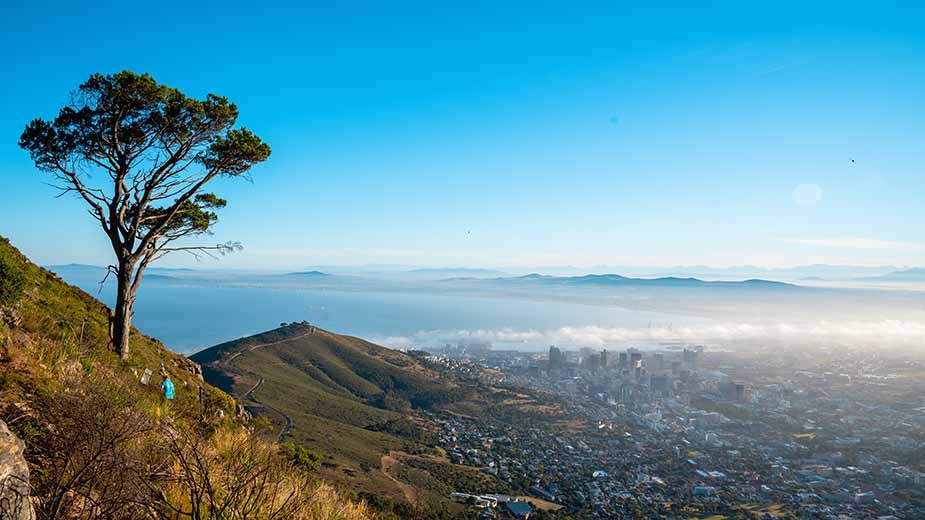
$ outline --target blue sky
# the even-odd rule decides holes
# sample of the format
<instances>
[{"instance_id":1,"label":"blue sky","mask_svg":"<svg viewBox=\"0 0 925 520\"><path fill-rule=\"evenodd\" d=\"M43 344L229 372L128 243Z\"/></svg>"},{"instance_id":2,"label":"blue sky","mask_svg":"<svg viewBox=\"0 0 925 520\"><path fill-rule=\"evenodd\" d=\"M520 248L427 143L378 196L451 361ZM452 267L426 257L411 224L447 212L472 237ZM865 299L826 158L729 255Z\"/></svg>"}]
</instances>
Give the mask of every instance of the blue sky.
<instances>
[{"instance_id":1,"label":"blue sky","mask_svg":"<svg viewBox=\"0 0 925 520\"><path fill-rule=\"evenodd\" d=\"M107 263L111 253L77 199L57 198L16 143L25 124L33 117L52 117L71 91L91 73L132 69L198 97L214 91L239 104L241 123L261 135L273 148L271 160L253 170L253 182L218 182L213 189L230 200L210 241L240 240L246 250L215 262L176 257L163 264L215 267L285 268L319 264L385 263L442 266L669 265L925 264L925 181L925 30L925 10L912 3L841 2L754 7L752 2L639 5L555 3L481 3L357 4L342 8L265 3L96 3L38 1L6 6L0 24L0 59L6 74L0 85L0 231L39 263Z\"/></svg>"}]
</instances>

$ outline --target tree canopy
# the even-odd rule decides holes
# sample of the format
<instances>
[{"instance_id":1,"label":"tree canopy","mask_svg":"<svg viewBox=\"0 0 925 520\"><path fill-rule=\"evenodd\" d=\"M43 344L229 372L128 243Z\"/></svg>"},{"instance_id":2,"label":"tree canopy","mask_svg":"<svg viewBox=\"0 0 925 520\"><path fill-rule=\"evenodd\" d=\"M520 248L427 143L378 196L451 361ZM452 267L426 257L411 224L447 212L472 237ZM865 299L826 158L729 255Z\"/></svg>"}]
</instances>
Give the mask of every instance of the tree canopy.
<instances>
[{"instance_id":1,"label":"tree canopy","mask_svg":"<svg viewBox=\"0 0 925 520\"><path fill-rule=\"evenodd\" d=\"M246 128L233 128L238 116L238 108L224 97L210 94L202 101L188 97L176 89L159 84L149 75L125 71L111 75L94 74L72 94L70 103L52 120L35 119L27 126L20 139L20 146L28 151L38 168L53 175L56 186L64 192L77 193L90 207L90 211L110 238L130 246L130 252L141 259L171 250L168 244L183 237L205 233L218 218L212 210L225 206L225 201L212 194L198 192L206 183L219 176L239 176L270 156L270 147ZM103 181L115 185L111 191L93 182L101 177L94 173L104 173Z\"/></svg>"}]
</instances>

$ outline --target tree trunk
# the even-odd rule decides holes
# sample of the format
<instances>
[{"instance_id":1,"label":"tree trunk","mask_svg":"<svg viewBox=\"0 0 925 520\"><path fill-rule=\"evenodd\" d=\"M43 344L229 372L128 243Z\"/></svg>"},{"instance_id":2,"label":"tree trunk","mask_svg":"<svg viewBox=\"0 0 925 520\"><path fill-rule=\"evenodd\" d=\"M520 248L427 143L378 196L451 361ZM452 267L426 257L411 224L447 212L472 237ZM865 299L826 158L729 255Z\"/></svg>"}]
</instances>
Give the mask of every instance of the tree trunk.
<instances>
[{"instance_id":1,"label":"tree trunk","mask_svg":"<svg viewBox=\"0 0 925 520\"><path fill-rule=\"evenodd\" d=\"M119 353L121 360L126 361L129 355L129 344L131 325L132 306L134 302L134 295L132 289L132 274L135 266L125 265L120 265L117 274L117 293L115 306L112 312L111 339L115 351Z\"/></svg>"}]
</instances>

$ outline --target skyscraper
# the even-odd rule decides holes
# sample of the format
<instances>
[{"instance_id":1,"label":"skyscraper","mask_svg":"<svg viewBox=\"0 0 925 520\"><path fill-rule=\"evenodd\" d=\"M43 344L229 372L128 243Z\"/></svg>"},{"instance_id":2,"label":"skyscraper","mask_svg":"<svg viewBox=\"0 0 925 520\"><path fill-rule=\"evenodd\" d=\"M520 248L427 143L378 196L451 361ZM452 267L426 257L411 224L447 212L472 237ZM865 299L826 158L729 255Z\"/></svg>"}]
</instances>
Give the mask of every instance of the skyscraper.
<instances>
[{"instance_id":1,"label":"skyscraper","mask_svg":"<svg viewBox=\"0 0 925 520\"><path fill-rule=\"evenodd\" d=\"M655 353L652 357L652 371L660 371L665 369L664 354L660 353Z\"/></svg>"},{"instance_id":2,"label":"skyscraper","mask_svg":"<svg viewBox=\"0 0 925 520\"><path fill-rule=\"evenodd\" d=\"M549 351L548 357L549 369L561 369L564 363L564 357L561 351L555 346L550 346Z\"/></svg>"},{"instance_id":3,"label":"skyscraper","mask_svg":"<svg viewBox=\"0 0 925 520\"><path fill-rule=\"evenodd\" d=\"M683 351L683 360L684 364L687 368L694 369L699 368L700 356L704 347L696 347L691 349L685 348Z\"/></svg>"},{"instance_id":4,"label":"skyscraper","mask_svg":"<svg viewBox=\"0 0 925 520\"><path fill-rule=\"evenodd\" d=\"M629 369L634 370L640 366L642 359L643 355L641 351L634 349L628 349L629 359Z\"/></svg>"}]
</instances>

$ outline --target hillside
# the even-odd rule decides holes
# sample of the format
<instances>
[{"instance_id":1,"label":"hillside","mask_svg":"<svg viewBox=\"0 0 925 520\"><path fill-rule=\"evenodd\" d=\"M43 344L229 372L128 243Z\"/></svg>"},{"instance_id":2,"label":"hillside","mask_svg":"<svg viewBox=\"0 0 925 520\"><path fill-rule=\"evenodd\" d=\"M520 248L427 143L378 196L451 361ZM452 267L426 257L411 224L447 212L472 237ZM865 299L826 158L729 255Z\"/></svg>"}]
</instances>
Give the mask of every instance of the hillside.
<instances>
[{"instance_id":1,"label":"hillside","mask_svg":"<svg viewBox=\"0 0 925 520\"><path fill-rule=\"evenodd\" d=\"M30 490L38 518L164 518L184 510L183 518L215 518L245 514L267 518L367 518L365 506L347 501L326 484L311 475L309 465L273 444L249 433L249 417L237 415L233 399L201 379L199 366L164 347L160 342L133 329L131 355L125 363L108 347L108 309L93 297L29 261L5 239L0 236L0 419L25 445L25 460L31 473ZM168 404L160 396L158 371L167 371L176 386L176 399ZM142 385L139 378L145 369L153 371L152 384ZM251 460L248 466L236 465L239 460Z\"/></svg>"},{"instance_id":2,"label":"hillside","mask_svg":"<svg viewBox=\"0 0 925 520\"><path fill-rule=\"evenodd\" d=\"M465 398L474 392L422 365L415 357L356 338L332 333L304 323L293 323L269 332L215 346L193 355L191 359L202 364L206 379L238 397L254 412L271 418L285 437L325 454L321 474L331 480L360 491L425 506L454 507L445 500L447 493L455 489L423 485L439 479L420 470L412 480L406 477L413 469L405 464L413 454L431 454L427 461L440 467L439 471L460 471L458 467L445 462L427 445L433 424L416 410L439 407ZM470 478L489 480L487 486L501 488L501 483L486 475L469 471Z\"/></svg>"},{"instance_id":3,"label":"hillside","mask_svg":"<svg viewBox=\"0 0 925 520\"><path fill-rule=\"evenodd\" d=\"M89 294L65 282L55 274L32 263L5 239L0 236L0 255L19 265L26 281L24 295L15 306L8 306L4 314L5 328L1 329L9 338L7 348L42 345L50 349L58 345L66 345L61 359L43 360L51 362L50 368L54 368L55 364L83 360L110 366L120 365L125 369L138 371L147 368L155 372L163 365L179 387L206 386L198 375L199 367L183 356L172 352L157 340L134 329L131 338L131 354L127 363L121 365L115 354L108 351L108 308Z\"/></svg>"}]
</instances>

